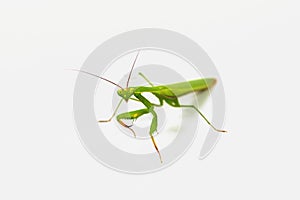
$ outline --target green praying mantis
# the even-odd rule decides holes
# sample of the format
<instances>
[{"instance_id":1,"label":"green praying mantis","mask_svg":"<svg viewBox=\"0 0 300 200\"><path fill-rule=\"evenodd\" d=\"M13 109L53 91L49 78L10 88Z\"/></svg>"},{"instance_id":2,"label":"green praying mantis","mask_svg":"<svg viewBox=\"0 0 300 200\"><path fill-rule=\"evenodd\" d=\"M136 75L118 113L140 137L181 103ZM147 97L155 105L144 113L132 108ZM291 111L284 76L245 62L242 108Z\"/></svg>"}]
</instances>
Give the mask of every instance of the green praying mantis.
<instances>
[{"instance_id":1,"label":"green praying mantis","mask_svg":"<svg viewBox=\"0 0 300 200\"><path fill-rule=\"evenodd\" d=\"M143 104L145 108L119 114L116 117L117 122L122 126L126 128L132 132L135 138L136 134L133 128L133 124L127 125L123 120L136 120L140 117L146 114L152 114L152 120L150 126L149 134L155 149L158 154L161 163L163 162L162 157L153 135L157 131L158 121L158 117L155 111L155 107L159 107L163 106L164 101L169 105L176 108L190 108L196 111L207 123L210 126L217 132L226 132L225 130L221 130L216 128L212 124L202 113L198 108L193 105L183 105L179 103L178 97L192 93L199 92L203 92L213 87L216 83L216 79L212 78L207 78L194 80L183 82L176 83L165 85L154 85L144 74L140 73L139 74L150 86L141 86L129 87L129 82L135 65L140 52L139 50L130 69L127 81L126 87L124 88L110 80L92 73L85 71L73 69L75 71L77 71L93 76L110 83L118 87L117 93L121 98L119 102L113 112L110 118L105 120L99 120L98 123L103 123L110 122L115 116L119 108L123 101L127 102L131 100L139 102ZM143 93L151 93L159 100L159 104L152 103L148 99L143 96Z\"/></svg>"}]
</instances>

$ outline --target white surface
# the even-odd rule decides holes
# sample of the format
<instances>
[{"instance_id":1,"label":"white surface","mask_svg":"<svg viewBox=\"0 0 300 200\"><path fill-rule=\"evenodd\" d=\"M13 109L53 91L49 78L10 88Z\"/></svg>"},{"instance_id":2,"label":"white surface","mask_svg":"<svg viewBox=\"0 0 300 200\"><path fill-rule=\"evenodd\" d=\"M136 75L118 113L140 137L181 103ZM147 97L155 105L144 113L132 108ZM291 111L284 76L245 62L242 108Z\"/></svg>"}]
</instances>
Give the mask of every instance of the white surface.
<instances>
[{"instance_id":1,"label":"white surface","mask_svg":"<svg viewBox=\"0 0 300 200\"><path fill-rule=\"evenodd\" d=\"M0 89L1 93L0 116L1 121L0 136L0 199L102 199L106 198L147 199L163 198L174 199L252 199L256 198L299 199L299 167L300 137L298 125L299 115L299 56L300 36L299 21L300 17L298 1L260 1L200 1L177 3L173 1L152 1L148 3L140 1L30 1L8 1L0 3ZM101 43L113 35L126 31L145 27L166 28L183 33L200 44L214 61L222 77L227 97L227 119L225 129L231 133L223 137L212 154L202 162L197 159L199 147L194 145L182 159L168 169L154 174L135 176L115 172L97 163L82 147L75 132L72 116L72 95L76 74L62 70L69 67L79 67L90 52Z\"/></svg>"}]
</instances>

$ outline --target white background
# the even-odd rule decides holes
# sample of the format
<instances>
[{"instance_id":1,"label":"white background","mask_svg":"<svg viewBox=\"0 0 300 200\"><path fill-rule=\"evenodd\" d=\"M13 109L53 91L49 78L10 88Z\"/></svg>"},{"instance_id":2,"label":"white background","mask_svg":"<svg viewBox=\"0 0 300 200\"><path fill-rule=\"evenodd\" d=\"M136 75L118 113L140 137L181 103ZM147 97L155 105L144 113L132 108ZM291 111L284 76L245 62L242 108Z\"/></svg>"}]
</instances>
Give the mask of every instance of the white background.
<instances>
[{"instance_id":1,"label":"white background","mask_svg":"<svg viewBox=\"0 0 300 200\"><path fill-rule=\"evenodd\" d=\"M1 93L0 116L0 199L162 199L263 199L299 199L299 154L300 150L299 111L299 60L300 32L299 25L300 15L297 1L270 0L186 1L179 3L171 1L39 1L0 1L0 89ZM230 133L222 138L214 152L204 161L197 161L199 147L193 146L183 158L169 168L158 173L138 176L123 174L111 170L97 163L83 148L75 132L72 113L72 95L76 74L62 70L69 67L80 67L91 51L104 41L114 35L134 29L152 27L170 29L184 34L200 44L214 61L222 77L227 99L226 128Z\"/></svg>"}]
</instances>

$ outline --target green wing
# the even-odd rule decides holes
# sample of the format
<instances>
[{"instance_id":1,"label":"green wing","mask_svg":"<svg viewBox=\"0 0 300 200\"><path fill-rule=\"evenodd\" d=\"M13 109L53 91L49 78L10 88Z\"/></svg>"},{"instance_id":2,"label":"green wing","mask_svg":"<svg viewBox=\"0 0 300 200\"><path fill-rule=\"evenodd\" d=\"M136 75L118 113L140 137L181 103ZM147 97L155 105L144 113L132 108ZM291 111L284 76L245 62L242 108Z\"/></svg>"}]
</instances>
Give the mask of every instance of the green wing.
<instances>
[{"instance_id":1,"label":"green wing","mask_svg":"<svg viewBox=\"0 0 300 200\"><path fill-rule=\"evenodd\" d=\"M194 92L201 92L213 87L216 83L216 79L212 78L206 78L204 79L200 79L177 83L166 85L166 87L172 91L175 95L179 97L180 96L186 95L186 94Z\"/></svg>"},{"instance_id":2,"label":"green wing","mask_svg":"<svg viewBox=\"0 0 300 200\"><path fill-rule=\"evenodd\" d=\"M135 92L137 93L150 92L157 95L162 95L168 97L176 97L182 96L189 93L196 92L201 92L206 90L214 86L216 82L216 79L212 78L206 78L204 79L200 79L183 82L176 83L167 85L162 85L151 87L143 87L145 86L139 87L135 87Z\"/></svg>"}]
</instances>

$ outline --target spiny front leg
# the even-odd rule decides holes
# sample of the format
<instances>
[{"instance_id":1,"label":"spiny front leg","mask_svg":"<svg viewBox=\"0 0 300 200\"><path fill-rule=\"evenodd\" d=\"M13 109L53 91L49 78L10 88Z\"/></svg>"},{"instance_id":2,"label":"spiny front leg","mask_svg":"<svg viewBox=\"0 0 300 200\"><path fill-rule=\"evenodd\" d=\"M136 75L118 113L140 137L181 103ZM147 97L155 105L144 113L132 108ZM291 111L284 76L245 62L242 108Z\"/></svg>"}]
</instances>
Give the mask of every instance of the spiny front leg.
<instances>
[{"instance_id":1,"label":"spiny front leg","mask_svg":"<svg viewBox=\"0 0 300 200\"><path fill-rule=\"evenodd\" d=\"M154 138L153 135L154 132L157 131L157 115L155 111L154 112L154 107L145 97L138 93L134 93L135 97L139 99L148 109L148 113L149 111L153 116L153 117L150 128L150 133L149 133L153 144L159 156L161 162L162 162L162 158L159 150L156 143Z\"/></svg>"},{"instance_id":2,"label":"spiny front leg","mask_svg":"<svg viewBox=\"0 0 300 200\"><path fill-rule=\"evenodd\" d=\"M149 113L150 111L153 116L150 128L150 136L153 144L159 156L161 164L163 162L162 159L161 155L156 143L154 138L153 135L154 132L157 131L157 115L155 111L154 112L153 107L150 107L149 111Z\"/></svg>"},{"instance_id":3,"label":"spiny front leg","mask_svg":"<svg viewBox=\"0 0 300 200\"><path fill-rule=\"evenodd\" d=\"M127 128L133 133L134 137L136 137L136 133L134 131L131 127L132 127L132 125L128 125L123 122L123 120L126 120L130 119L135 120L141 116L150 112L149 111L148 109L141 109L139 110L133 111L120 114L117 116L117 120L120 124L121 125L126 128Z\"/></svg>"}]
</instances>

